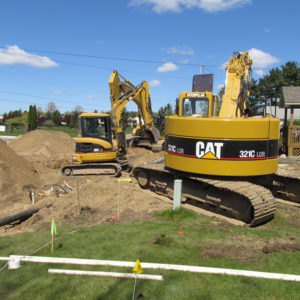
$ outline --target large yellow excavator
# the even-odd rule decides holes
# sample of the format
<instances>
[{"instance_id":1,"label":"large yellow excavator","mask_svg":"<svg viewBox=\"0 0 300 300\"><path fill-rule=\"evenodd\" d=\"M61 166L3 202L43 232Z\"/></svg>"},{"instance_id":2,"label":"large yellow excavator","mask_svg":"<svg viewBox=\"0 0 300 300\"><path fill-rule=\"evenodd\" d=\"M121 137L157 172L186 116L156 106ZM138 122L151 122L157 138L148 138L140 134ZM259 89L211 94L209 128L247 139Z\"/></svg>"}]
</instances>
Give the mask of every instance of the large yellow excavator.
<instances>
[{"instance_id":1,"label":"large yellow excavator","mask_svg":"<svg viewBox=\"0 0 300 300\"><path fill-rule=\"evenodd\" d=\"M122 114L126 105L133 100L138 106L143 122L136 131L138 135L135 139L136 144L140 143L152 145L156 145L160 137L160 132L154 125L154 120L152 115L150 94L147 82L143 81L140 85L135 86L128 80L119 75L117 71L113 71L110 76L109 83L111 103L111 115L98 113L84 113L80 115L79 120L80 130L79 137L75 139L75 152L73 155L73 164L62 167L62 174L67 176L74 175L101 175L112 174L118 177L121 173L122 169L130 169L126 156L127 150L127 142L125 136L125 132L122 126ZM115 132L117 145L113 148L112 135L112 130ZM111 125L111 118L113 123Z\"/></svg>"},{"instance_id":2,"label":"large yellow excavator","mask_svg":"<svg viewBox=\"0 0 300 300\"><path fill-rule=\"evenodd\" d=\"M278 170L279 119L268 116L260 117L249 117L248 90L252 62L247 52L233 54L226 68L226 85L219 114L217 97L210 92L193 92L181 93L179 97L177 114L166 118L165 123L165 137L164 164L143 165L135 168L133 172L141 187L145 188L149 187L157 193L172 196L174 177L183 179L182 193L184 201L198 204L241 220L254 226L262 223L272 218L276 207L276 201L271 192L260 184L265 181Z\"/></svg>"}]
</instances>

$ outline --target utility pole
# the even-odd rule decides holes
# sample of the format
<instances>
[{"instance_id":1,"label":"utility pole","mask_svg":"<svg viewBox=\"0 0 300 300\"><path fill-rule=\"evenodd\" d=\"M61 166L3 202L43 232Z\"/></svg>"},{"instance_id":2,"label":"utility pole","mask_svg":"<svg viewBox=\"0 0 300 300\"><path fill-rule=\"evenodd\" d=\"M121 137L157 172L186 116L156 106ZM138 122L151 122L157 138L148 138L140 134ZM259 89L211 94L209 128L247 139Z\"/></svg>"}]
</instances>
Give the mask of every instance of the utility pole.
<instances>
[{"instance_id":1,"label":"utility pole","mask_svg":"<svg viewBox=\"0 0 300 300\"><path fill-rule=\"evenodd\" d=\"M203 74L203 64L201 64L200 69L200 74Z\"/></svg>"}]
</instances>

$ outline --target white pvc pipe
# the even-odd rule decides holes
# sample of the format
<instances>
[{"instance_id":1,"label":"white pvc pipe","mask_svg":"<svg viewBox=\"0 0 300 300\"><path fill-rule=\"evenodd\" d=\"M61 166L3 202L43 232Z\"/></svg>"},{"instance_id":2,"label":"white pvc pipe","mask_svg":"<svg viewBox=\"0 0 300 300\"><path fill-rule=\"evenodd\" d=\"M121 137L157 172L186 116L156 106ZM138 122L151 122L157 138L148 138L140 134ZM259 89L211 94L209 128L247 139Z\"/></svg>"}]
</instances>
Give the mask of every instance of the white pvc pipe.
<instances>
[{"instance_id":1,"label":"white pvc pipe","mask_svg":"<svg viewBox=\"0 0 300 300\"><path fill-rule=\"evenodd\" d=\"M134 278L141 279L156 280L161 281L163 280L163 276L159 275L152 275L140 274L136 275L131 273L125 273L109 272L89 271L72 270L54 269L48 269L48 273L58 274L77 275L96 276L107 277L128 278L136 279Z\"/></svg>"},{"instance_id":2,"label":"white pvc pipe","mask_svg":"<svg viewBox=\"0 0 300 300\"><path fill-rule=\"evenodd\" d=\"M182 180L180 179L175 179L174 182L174 187L173 204L173 210L175 210L179 209L181 205L182 191Z\"/></svg>"},{"instance_id":3,"label":"white pvc pipe","mask_svg":"<svg viewBox=\"0 0 300 300\"><path fill-rule=\"evenodd\" d=\"M206 267L192 266L182 265L162 264L152 263L141 263L142 269L161 269L170 270L191 272L198 273L205 273L218 274L240 276L253 277L271 279L294 281L300 281L300 275L296 275L273 273L251 271L241 270L227 269ZM66 258L48 257L26 256L21 256L11 255L9 259L19 259L25 262L31 262L50 263L69 264L92 265L126 267L133 268L137 262L119 261L100 260L86 259Z\"/></svg>"},{"instance_id":4,"label":"white pvc pipe","mask_svg":"<svg viewBox=\"0 0 300 300\"><path fill-rule=\"evenodd\" d=\"M10 257L0 257L0 261L9 261L10 259Z\"/></svg>"}]
</instances>

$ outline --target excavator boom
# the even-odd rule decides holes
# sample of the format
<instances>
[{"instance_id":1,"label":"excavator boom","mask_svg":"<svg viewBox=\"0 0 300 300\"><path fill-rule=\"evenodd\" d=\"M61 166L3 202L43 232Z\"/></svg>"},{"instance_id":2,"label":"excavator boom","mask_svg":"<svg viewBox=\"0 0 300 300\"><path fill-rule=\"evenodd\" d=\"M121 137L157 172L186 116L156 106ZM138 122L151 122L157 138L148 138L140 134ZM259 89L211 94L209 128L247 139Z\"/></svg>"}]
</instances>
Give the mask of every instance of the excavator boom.
<instances>
[{"instance_id":1,"label":"excavator boom","mask_svg":"<svg viewBox=\"0 0 300 300\"><path fill-rule=\"evenodd\" d=\"M125 134L122 127L122 114L127 104L132 101L137 105L143 121L143 124L140 124L139 131L140 134L143 139L147 140L151 143L157 143L160 136L160 133L158 129L154 127L154 120L152 114L151 102L148 83L144 81L140 84L136 86L132 84L129 80L120 75L115 69L111 75L109 80L110 94L112 112L112 116L113 124L116 135L119 151L121 152L126 150Z\"/></svg>"}]
</instances>

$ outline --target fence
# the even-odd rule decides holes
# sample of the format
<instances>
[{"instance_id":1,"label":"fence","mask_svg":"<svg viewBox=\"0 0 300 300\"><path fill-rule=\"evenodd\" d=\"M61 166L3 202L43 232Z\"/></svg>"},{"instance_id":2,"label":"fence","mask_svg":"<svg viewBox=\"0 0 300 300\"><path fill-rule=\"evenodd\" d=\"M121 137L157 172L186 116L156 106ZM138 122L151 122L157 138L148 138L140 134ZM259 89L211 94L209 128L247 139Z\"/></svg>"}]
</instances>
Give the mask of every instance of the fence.
<instances>
[{"instance_id":1,"label":"fence","mask_svg":"<svg viewBox=\"0 0 300 300\"><path fill-rule=\"evenodd\" d=\"M289 126L289 137L288 156L300 156L300 126L298 125L292 125L294 126Z\"/></svg>"}]
</instances>

